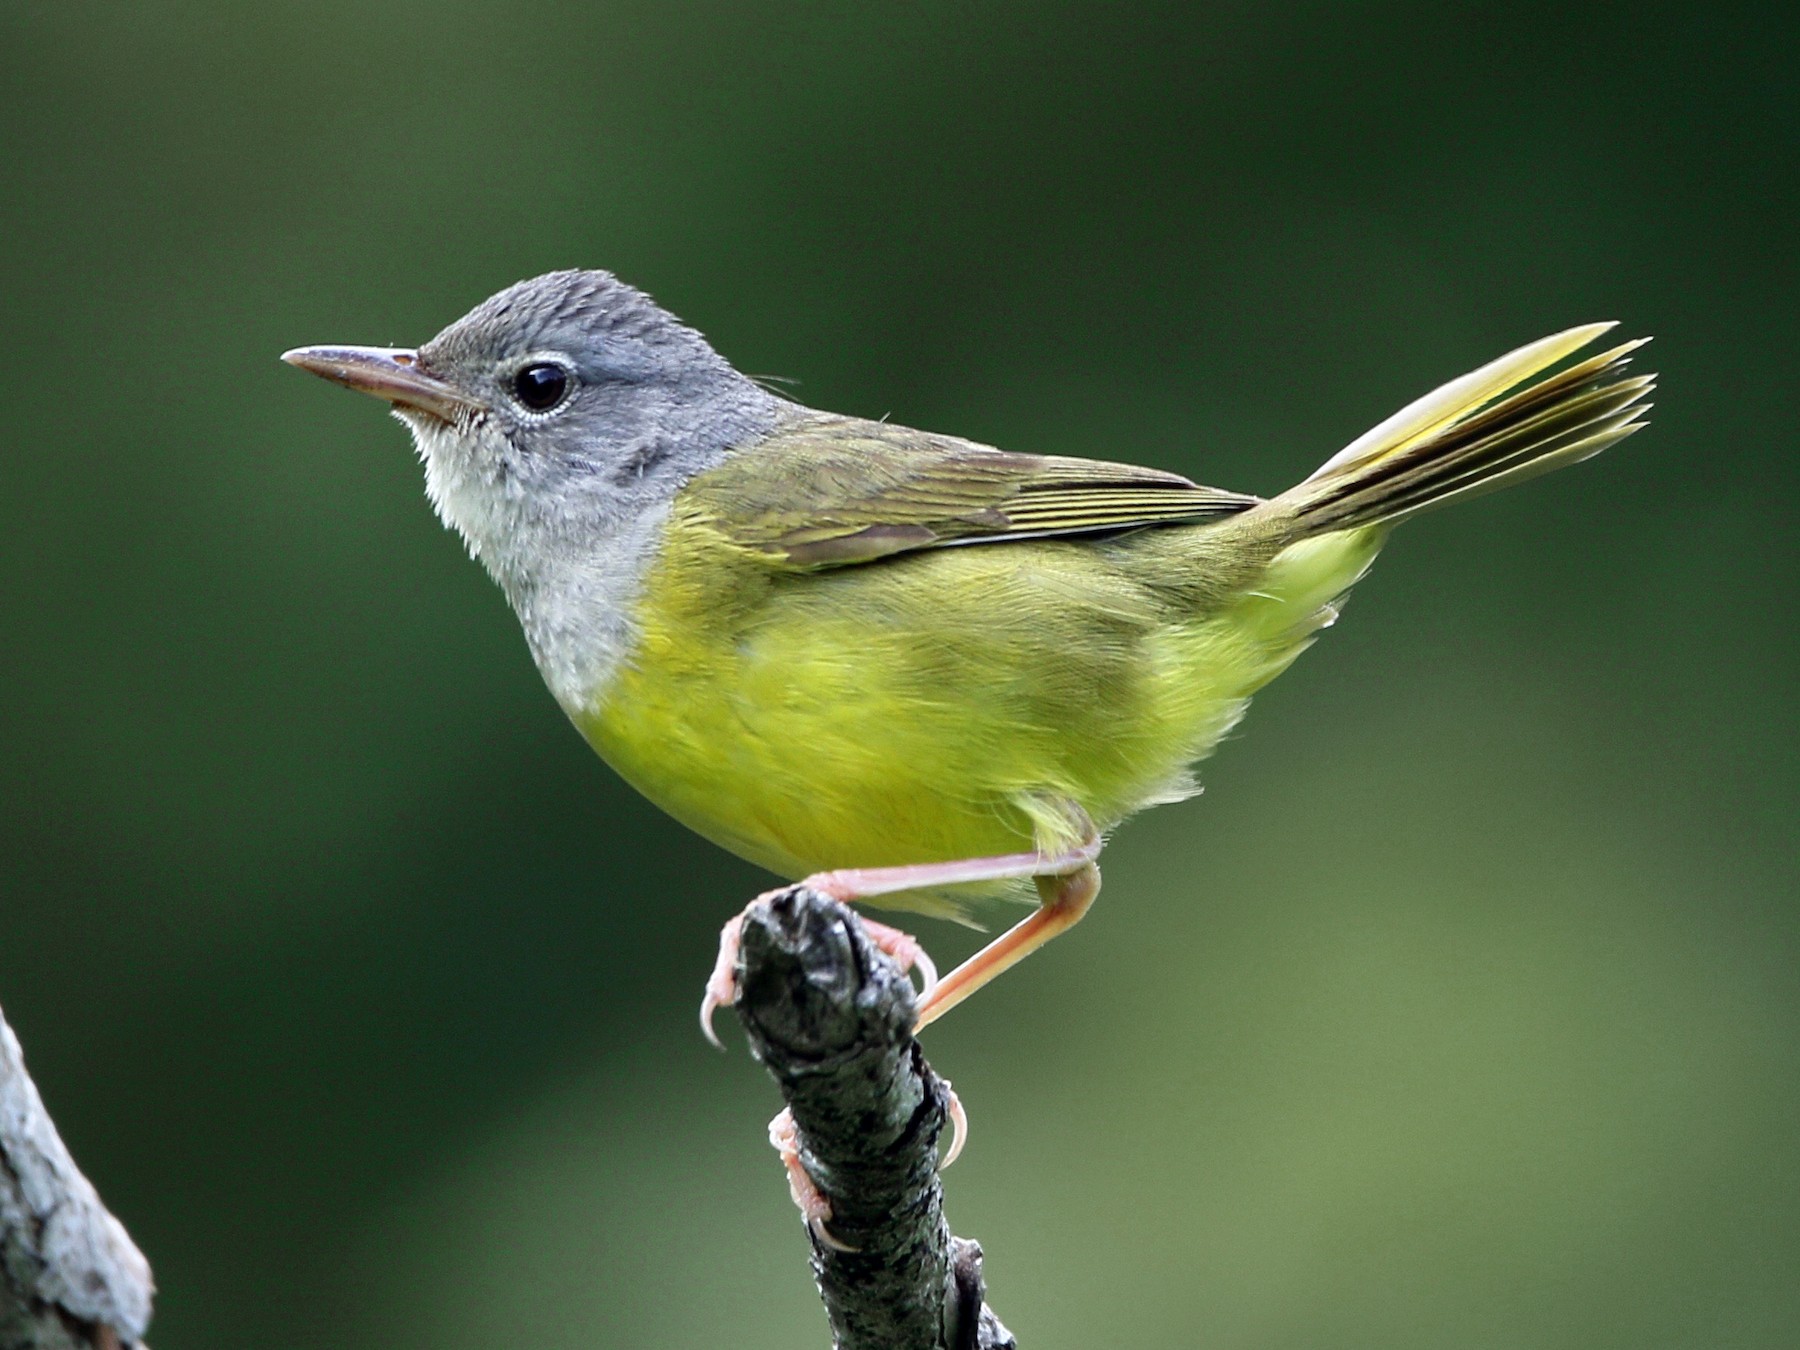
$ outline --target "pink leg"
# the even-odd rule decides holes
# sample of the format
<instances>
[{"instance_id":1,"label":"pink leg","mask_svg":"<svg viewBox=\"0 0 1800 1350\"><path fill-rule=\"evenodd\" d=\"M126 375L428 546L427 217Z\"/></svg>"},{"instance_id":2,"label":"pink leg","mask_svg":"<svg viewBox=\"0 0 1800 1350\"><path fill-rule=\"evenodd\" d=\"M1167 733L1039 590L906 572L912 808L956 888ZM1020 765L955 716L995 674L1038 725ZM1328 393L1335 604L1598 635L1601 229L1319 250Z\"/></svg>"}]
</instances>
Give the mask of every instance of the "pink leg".
<instances>
[{"instance_id":1,"label":"pink leg","mask_svg":"<svg viewBox=\"0 0 1800 1350\"><path fill-rule=\"evenodd\" d=\"M1100 888L1100 870L1087 860L1068 873L1039 877L1043 903L1039 909L977 952L943 978L920 1003L915 1033L931 1023L990 981L1078 922L1090 907Z\"/></svg>"},{"instance_id":2,"label":"pink leg","mask_svg":"<svg viewBox=\"0 0 1800 1350\"><path fill-rule=\"evenodd\" d=\"M1095 860L1102 843L1096 838L1078 847L1053 856L1035 852L943 862L867 869L847 869L813 874L801 884L841 901L853 901L901 891L976 882L1063 874Z\"/></svg>"},{"instance_id":3,"label":"pink leg","mask_svg":"<svg viewBox=\"0 0 1800 1350\"><path fill-rule=\"evenodd\" d=\"M928 985L921 996L919 1028L924 1026L1084 915L1098 888L1099 873L1093 864L1102 846L1099 837L1060 854L1023 853L937 863L824 872L804 878L800 885L845 902L915 889L1028 877L1063 879L1039 910L966 961L943 982L935 981L935 970L914 938L886 925L866 923L876 944L907 966L919 965ZM722 929L718 956L703 999L700 1018L704 1034L715 1046L721 1045L711 1026L712 1012L737 1000L735 970L743 920L741 912ZM759 896L753 905L780 893L779 889Z\"/></svg>"}]
</instances>

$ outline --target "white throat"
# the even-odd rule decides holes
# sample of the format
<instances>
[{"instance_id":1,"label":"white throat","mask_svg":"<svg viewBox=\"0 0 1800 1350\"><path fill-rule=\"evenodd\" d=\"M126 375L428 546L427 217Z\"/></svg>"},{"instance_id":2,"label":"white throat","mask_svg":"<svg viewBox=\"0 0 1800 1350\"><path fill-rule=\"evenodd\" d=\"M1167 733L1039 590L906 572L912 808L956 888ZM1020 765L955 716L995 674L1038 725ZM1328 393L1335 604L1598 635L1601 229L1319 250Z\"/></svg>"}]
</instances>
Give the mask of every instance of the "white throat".
<instances>
[{"instance_id":1,"label":"white throat","mask_svg":"<svg viewBox=\"0 0 1800 1350\"><path fill-rule=\"evenodd\" d=\"M595 493L574 501L559 499L549 504L505 471L506 457L492 444L472 456L470 442L500 436L480 426L458 430L433 417L402 414L425 468L427 493L440 518L457 533L502 588L520 621L534 659L553 696L571 718L596 709L639 636L632 616L670 508L671 490Z\"/></svg>"}]
</instances>

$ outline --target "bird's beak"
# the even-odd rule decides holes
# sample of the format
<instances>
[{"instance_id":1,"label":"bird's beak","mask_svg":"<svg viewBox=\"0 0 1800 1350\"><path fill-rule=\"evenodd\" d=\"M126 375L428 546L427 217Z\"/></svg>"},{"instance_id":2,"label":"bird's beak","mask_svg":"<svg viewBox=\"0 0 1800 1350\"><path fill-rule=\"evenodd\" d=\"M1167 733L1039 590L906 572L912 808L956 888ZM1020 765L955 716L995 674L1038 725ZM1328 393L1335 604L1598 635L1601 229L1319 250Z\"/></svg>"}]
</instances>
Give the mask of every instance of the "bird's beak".
<instances>
[{"instance_id":1,"label":"bird's beak","mask_svg":"<svg viewBox=\"0 0 1800 1350\"><path fill-rule=\"evenodd\" d=\"M399 407L426 412L447 421L461 421L486 407L481 401L421 369L415 350L343 346L313 346L293 349L282 354L283 361L350 388L385 400Z\"/></svg>"}]
</instances>

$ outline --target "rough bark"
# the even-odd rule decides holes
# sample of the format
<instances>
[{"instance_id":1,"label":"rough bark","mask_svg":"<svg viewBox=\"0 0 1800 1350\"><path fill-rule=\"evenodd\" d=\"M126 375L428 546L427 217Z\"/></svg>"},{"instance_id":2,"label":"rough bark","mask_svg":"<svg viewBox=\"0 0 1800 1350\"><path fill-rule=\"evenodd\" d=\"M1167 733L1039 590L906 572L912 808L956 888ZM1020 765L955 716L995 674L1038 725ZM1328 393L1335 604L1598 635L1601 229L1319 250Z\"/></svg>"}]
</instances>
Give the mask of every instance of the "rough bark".
<instances>
[{"instance_id":1,"label":"rough bark","mask_svg":"<svg viewBox=\"0 0 1800 1350\"><path fill-rule=\"evenodd\" d=\"M943 1215L936 1147L946 1119L949 1086L933 1072L912 1035L916 1004L911 983L894 962L871 944L857 916L845 906L797 886L750 907L742 930L739 1013L755 1053L773 1075L798 1125L802 1164L831 1205L830 1237L853 1250L839 1251L813 1236L811 1260L838 1350L1016 1350L1016 1342L985 1303L979 1245L952 1237Z\"/></svg>"},{"instance_id":2,"label":"rough bark","mask_svg":"<svg viewBox=\"0 0 1800 1350\"><path fill-rule=\"evenodd\" d=\"M117 1350L139 1347L150 1318L153 1287L148 1262L73 1162L26 1071L18 1039L0 1015L0 1350Z\"/></svg>"}]
</instances>

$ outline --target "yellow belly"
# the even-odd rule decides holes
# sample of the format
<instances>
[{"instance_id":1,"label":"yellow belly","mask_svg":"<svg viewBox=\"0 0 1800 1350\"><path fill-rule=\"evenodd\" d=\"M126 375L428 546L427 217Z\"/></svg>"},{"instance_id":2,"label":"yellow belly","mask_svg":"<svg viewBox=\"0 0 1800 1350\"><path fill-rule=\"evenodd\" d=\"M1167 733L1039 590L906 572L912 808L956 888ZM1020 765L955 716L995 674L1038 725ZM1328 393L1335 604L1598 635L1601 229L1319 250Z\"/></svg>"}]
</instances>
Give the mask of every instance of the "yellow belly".
<instances>
[{"instance_id":1,"label":"yellow belly","mask_svg":"<svg viewBox=\"0 0 1800 1350\"><path fill-rule=\"evenodd\" d=\"M1081 828L1071 802L1104 830L1149 803L1187 795L1189 769L1239 717L1247 698L1302 650L1329 610L1321 608L1361 574L1379 542L1373 535L1335 535L1294 547L1249 575L1199 529L1156 530L1103 544L1047 540L933 550L821 573L781 572L724 544L704 524L676 515L644 590L636 645L593 711L575 719L592 746L641 793L702 835L787 879L823 869L939 861L1070 845ZM954 913L968 896L907 894L887 901L895 907Z\"/></svg>"}]
</instances>

